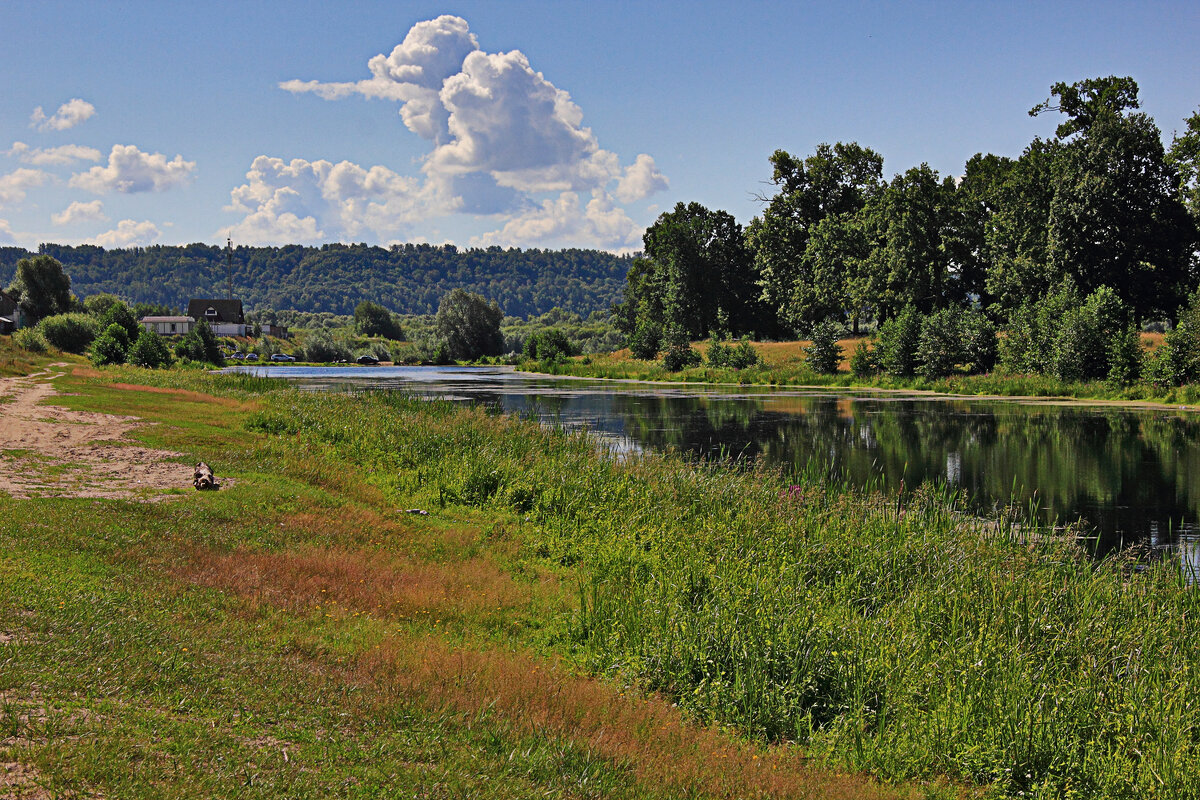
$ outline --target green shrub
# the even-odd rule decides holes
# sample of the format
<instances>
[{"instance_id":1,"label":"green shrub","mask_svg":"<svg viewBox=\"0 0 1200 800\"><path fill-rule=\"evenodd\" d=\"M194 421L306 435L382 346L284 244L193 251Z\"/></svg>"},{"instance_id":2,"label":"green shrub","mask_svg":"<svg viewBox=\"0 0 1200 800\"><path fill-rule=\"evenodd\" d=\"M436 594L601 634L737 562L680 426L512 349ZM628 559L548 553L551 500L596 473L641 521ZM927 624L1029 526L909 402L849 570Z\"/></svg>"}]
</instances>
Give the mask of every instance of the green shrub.
<instances>
[{"instance_id":1,"label":"green shrub","mask_svg":"<svg viewBox=\"0 0 1200 800\"><path fill-rule=\"evenodd\" d=\"M638 325L629 339L628 345L634 358L642 360L655 360L662 348L663 333L660 325L649 320L642 320Z\"/></svg>"},{"instance_id":2,"label":"green shrub","mask_svg":"<svg viewBox=\"0 0 1200 800\"><path fill-rule=\"evenodd\" d=\"M113 303L108 304L100 318L99 330L104 331L112 324L119 324L125 332L127 341L131 343L136 342L142 329L133 311L124 303L119 300Z\"/></svg>"},{"instance_id":3,"label":"green shrub","mask_svg":"<svg viewBox=\"0 0 1200 800\"><path fill-rule=\"evenodd\" d=\"M884 322L880 327L876 344L880 369L894 375L906 376L914 374L916 366L916 352L920 336L921 320L919 312L913 306L907 306L895 316Z\"/></svg>"},{"instance_id":4,"label":"green shrub","mask_svg":"<svg viewBox=\"0 0 1200 800\"><path fill-rule=\"evenodd\" d=\"M954 372L958 364L965 360L960 314L956 308L945 308L926 316L922 321L915 356L917 372L923 377L932 379L946 376Z\"/></svg>"},{"instance_id":5,"label":"green shrub","mask_svg":"<svg viewBox=\"0 0 1200 800\"><path fill-rule=\"evenodd\" d=\"M842 359L842 348L837 342L841 327L831 321L826 320L813 325L811 333L811 343L805 352L805 361L817 374L835 374Z\"/></svg>"},{"instance_id":6,"label":"green shrub","mask_svg":"<svg viewBox=\"0 0 1200 800\"><path fill-rule=\"evenodd\" d=\"M48 347L46 340L36 328L21 328L14 332L13 337L13 343L18 347L30 352L38 353L42 353L46 351Z\"/></svg>"},{"instance_id":7,"label":"green shrub","mask_svg":"<svg viewBox=\"0 0 1200 800\"><path fill-rule=\"evenodd\" d=\"M66 313L45 318L38 323L36 329L48 344L66 352L83 354L96 337L98 332L96 321L90 315L79 313Z\"/></svg>"},{"instance_id":8,"label":"green shrub","mask_svg":"<svg viewBox=\"0 0 1200 800\"><path fill-rule=\"evenodd\" d=\"M143 329L129 351L128 356L128 362L138 366L152 369L169 367L173 360L170 351L162 337L153 331Z\"/></svg>"},{"instance_id":9,"label":"green shrub","mask_svg":"<svg viewBox=\"0 0 1200 800\"><path fill-rule=\"evenodd\" d=\"M1145 356L1141 343L1140 333L1136 325L1129 325L1125 330L1116 334L1109 346L1109 369L1106 379L1109 384L1116 386L1129 386L1138 382L1142 375Z\"/></svg>"},{"instance_id":10,"label":"green shrub","mask_svg":"<svg viewBox=\"0 0 1200 800\"><path fill-rule=\"evenodd\" d=\"M995 328L983 312L976 309L970 309L962 312L960 321L963 349L963 361L969 365L970 372L977 374L989 372L995 367L999 354L997 337Z\"/></svg>"},{"instance_id":11,"label":"green shrub","mask_svg":"<svg viewBox=\"0 0 1200 800\"><path fill-rule=\"evenodd\" d=\"M129 341L124 328L118 323L114 322L108 325L106 329L93 341L90 357L93 364L99 366L114 364L123 364L127 359L129 347Z\"/></svg>"},{"instance_id":12,"label":"green shrub","mask_svg":"<svg viewBox=\"0 0 1200 800\"><path fill-rule=\"evenodd\" d=\"M860 339L856 345L853 353L850 358L849 364L852 374L857 377L868 377L877 374L880 368L878 360L878 350L869 343L867 339Z\"/></svg>"},{"instance_id":13,"label":"green shrub","mask_svg":"<svg viewBox=\"0 0 1200 800\"><path fill-rule=\"evenodd\" d=\"M1061 318L1051 360L1051 372L1062 381L1079 381L1105 379L1110 371L1110 349L1116 339L1127 327L1129 314L1125 305L1109 287L1101 286L1090 295L1082 305L1066 309Z\"/></svg>"},{"instance_id":14,"label":"green shrub","mask_svg":"<svg viewBox=\"0 0 1200 800\"><path fill-rule=\"evenodd\" d=\"M762 363L761 357L748 338L743 337L736 346L730 348L729 365L732 369L740 370L758 366Z\"/></svg>"},{"instance_id":15,"label":"green shrub","mask_svg":"<svg viewBox=\"0 0 1200 800\"><path fill-rule=\"evenodd\" d=\"M174 351L176 357L197 362L208 363L218 366L224 366L225 360L218 341L211 328L205 320L200 320L192 329L175 347Z\"/></svg>"},{"instance_id":16,"label":"green shrub","mask_svg":"<svg viewBox=\"0 0 1200 800\"><path fill-rule=\"evenodd\" d=\"M702 360L700 353L692 348L686 332L681 327L674 327L666 334L666 350L663 356L662 365L668 372L677 372L690 367L698 366Z\"/></svg>"},{"instance_id":17,"label":"green shrub","mask_svg":"<svg viewBox=\"0 0 1200 800\"><path fill-rule=\"evenodd\" d=\"M303 360L312 362L323 363L338 361L348 361L352 359L352 355L349 349L344 343L335 340L327 333L322 331L310 335L306 340L302 349Z\"/></svg>"},{"instance_id":18,"label":"green shrub","mask_svg":"<svg viewBox=\"0 0 1200 800\"><path fill-rule=\"evenodd\" d=\"M552 361L577 355L577 349L564 332L557 328L548 328L533 333L526 339L523 350L524 356L528 359L542 361Z\"/></svg>"}]
</instances>

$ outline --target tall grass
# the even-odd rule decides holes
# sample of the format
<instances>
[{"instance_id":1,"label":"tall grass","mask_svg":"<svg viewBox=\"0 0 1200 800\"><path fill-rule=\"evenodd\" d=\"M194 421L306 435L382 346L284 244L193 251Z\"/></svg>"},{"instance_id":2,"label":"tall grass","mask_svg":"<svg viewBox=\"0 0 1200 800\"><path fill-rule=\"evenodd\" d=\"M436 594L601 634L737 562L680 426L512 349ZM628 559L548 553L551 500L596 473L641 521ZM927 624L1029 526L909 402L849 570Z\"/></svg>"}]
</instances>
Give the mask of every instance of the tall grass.
<instances>
[{"instance_id":1,"label":"tall grass","mask_svg":"<svg viewBox=\"0 0 1200 800\"><path fill-rule=\"evenodd\" d=\"M1200 797L1200 631L1193 622L1200 605L1174 565L1162 562L1133 570L1128 560L1093 561L1069 539L1023 536L1020 530L961 514L955 496L932 487L890 495L856 490L813 470L789 479L764 468L731 469L670 456L607 458L586 438L481 411L380 393L348 397L273 392L247 424L303 448L318 446L369 468L379 488L398 503L480 508L517 515L521 557L559 566L578 578L579 606L565 619L547 622L548 639L598 673L612 674L666 694L701 720L733 725L755 738L800 741L820 758L894 778L942 775L993 787L1002 793L1038 797Z\"/></svg>"}]
</instances>

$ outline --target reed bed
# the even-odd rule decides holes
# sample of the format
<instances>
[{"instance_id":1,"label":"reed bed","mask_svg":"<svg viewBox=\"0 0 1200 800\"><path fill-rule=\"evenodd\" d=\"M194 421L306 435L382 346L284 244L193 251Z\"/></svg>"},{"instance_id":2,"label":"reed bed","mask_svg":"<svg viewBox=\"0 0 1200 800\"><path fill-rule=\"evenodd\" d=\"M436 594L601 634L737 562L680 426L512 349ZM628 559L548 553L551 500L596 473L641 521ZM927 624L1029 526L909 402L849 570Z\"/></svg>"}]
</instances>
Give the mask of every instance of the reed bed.
<instances>
[{"instance_id":1,"label":"reed bed","mask_svg":"<svg viewBox=\"0 0 1200 800\"><path fill-rule=\"evenodd\" d=\"M1200 634L1197 595L1171 562L1135 564L1131 556L1095 562L1070 538L1029 535L1014 523L980 520L963 513L957 496L933 486L895 493L855 490L814 468L789 476L763 468L700 463L670 454L614 459L587 438L487 412L391 394L347 396L271 392L247 425L305 448L319 445L368 468L378 488L397 503L471 507L513 515L521 556L561 568L578 582L578 607L547 624L550 642L595 673L614 676L667 696L705 723L728 725L762 742L798 742L815 758L893 779L944 776L1004 795L1032 797L1200 797Z\"/></svg>"}]
</instances>

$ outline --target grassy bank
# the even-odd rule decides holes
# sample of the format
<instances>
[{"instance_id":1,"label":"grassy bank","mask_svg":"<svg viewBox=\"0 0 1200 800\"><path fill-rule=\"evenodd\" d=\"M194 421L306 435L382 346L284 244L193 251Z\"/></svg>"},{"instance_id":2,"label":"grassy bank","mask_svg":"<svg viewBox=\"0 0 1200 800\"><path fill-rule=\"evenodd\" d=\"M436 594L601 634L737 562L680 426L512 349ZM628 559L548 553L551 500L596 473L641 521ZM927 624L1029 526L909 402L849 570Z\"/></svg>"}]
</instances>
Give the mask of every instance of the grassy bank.
<instances>
[{"instance_id":1,"label":"grassy bank","mask_svg":"<svg viewBox=\"0 0 1200 800\"><path fill-rule=\"evenodd\" d=\"M879 375L864 377L852 375L845 360L835 375L818 374L804 363L805 342L753 343L763 360L760 366L739 370L701 366L670 373L657 362L636 360L625 349L606 355L593 355L549 363L523 365L523 369L551 374L606 379L776 386L818 386L920 391L979 396L1070 398L1125 402L1148 402L1179 405L1200 404L1200 386L1192 384L1176 387L1160 387L1145 383L1124 387L1114 386L1103 381L1067 382L1045 375L1013 375L996 372L980 375L957 375L936 379ZM849 339L840 342L845 357L852 353L857 340ZM706 351L707 341L694 345L702 353Z\"/></svg>"},{"instance_id":2,"label":"grassy bank","mask_svg":"<svg viewBox=\"0 0 1200 800\"><path fill-rule=\"evenodd\" d=\"M659 456L614 461L580 437L475 410L387 395L334 396L283 391L262 380L129 370L78 373L62 383L75 394L58 402L158 420L141 438L208 462L235 482L227 490L149 506L109 501L0 499L0 607L6 630L2 760L23 761L68 790L118 796L374 796L392 785L422 796L883 796L891 792L836 772L866 770L889 779L942 779L997 795L1048 797L1200 797L1200 634L1191 623L1198 602L1170 564L1093 563L1066 541L1019 542L1012 529L955 513L955 499L931 490L884 496L829 483L819 476L728 469ZM949 788L908 786L897 794L954 794Z\"/></svg>"}]
</instances>

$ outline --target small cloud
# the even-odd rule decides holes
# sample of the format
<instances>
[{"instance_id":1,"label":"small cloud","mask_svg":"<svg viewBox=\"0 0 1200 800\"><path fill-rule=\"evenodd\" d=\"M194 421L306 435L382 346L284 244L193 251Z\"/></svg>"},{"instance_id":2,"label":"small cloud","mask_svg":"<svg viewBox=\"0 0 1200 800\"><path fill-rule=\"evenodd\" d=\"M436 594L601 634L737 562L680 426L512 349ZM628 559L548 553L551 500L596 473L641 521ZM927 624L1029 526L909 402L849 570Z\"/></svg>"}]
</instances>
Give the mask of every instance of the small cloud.
<instances>
[{"instance_id":1,"label":"small cloud","mask_svg":"<svg viewBox=\"0 0 1200 800\"><path fill-rule=\"evenodd\" d=\"M95 113L95 107L90 103L78 98L73 98L59 107L56 113L48 117L41 106L37 107L31 116L31 127L41 131L47 131L54 130L58 131L70 129L92 117Z\"/></svg>"},{"instance_id":2,"label":"small cloud","mask_svg":"<svg viewBox=\"0 0 1200 800\"><path fill-rule=\"evenodd\" d=\"M128 193L163 191L184 184L190 179L195 167L195 161L184 161L180 155L169 161L160 153L145 153L133 145L114 145L110 153L107 166L98 166L72 176L68 185L98 194L106 194L111 192Z\"/></svg>"},{"instance_id":3,"label":"small cloud","mask_svg":"<svg viewBox=\"0 0 1200 800\"><path fill-rule=\"evenodd\" d=\"M66 145L50 148L33 148L22 142L16 140L6 154L11 157L16 157L23 163L39 166L66 165L78 160L91 161L100 161L102 152L94 148L78 145Z\"/></svg>"},{"instance_id":4,"label":"small cloud","mask_svg":"<svg viewBox=\"0 0 1200 800\"><path fill-rule=\"evenodd\" d=\"M615 192L616 196L621 202L628 203L636 202L658 192L669 188L669 180L657 169L654 159L646 154L640 154L637 158L635 163L627 168L625 174L619 181Z\"/></svg>"},{"instance_id":5,"label":"small cloud","mask_svg":"<svg viewBox=\"0 0 1200 800\"><path fill-rule=\"evenodd\" d=\"M0 219L0 243L5 244L15 244L15 239L14 234L8 221L4 219Z\"/></svg>"},{"instance_id":6,"label":"small cloud","mask_svg":"<svg viewBox=\"0 0 1200 800\"><path fill-rule=\"evenodd\" d=\"M136 222L130 218L119 222L117 228L103 233L85 242L107 248L117 248L149 245L159 238L160 232L157 226L149 221Z\"/></svg>"},{"instance_id":7,"label":"small cloud","mask_svg":"<svg viewBox=\"0 0 1200 800\"><path fill-rule=\"evenodd\" d=\"M49 176L46 172L34 169L20 168L9 174L0 176L0 207L20 202L25 198L27 189L45 184Z\"/></svg>"},{"instance_id":8,"label":"small cloud","mask_svg":"<svg viewBox=\"0 0 1200 800\"><path fill-rule=\"evenodd\" d=\"M87 221L104 221L108 219L103 212L103 205L100 199L88 202L74 201L65 210L52 216L53 223L60 226L69 225Z\"/></svg>"}]
</instances>

